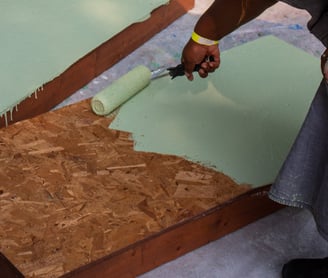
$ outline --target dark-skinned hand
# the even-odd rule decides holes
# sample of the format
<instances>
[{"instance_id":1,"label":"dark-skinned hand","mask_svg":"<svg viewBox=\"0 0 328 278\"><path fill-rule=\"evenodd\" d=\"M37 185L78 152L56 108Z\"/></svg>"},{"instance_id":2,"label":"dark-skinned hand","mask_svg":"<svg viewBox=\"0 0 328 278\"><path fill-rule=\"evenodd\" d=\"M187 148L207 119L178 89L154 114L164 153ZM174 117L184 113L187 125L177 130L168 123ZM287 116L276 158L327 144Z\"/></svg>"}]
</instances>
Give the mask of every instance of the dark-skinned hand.
<instances>
[{"instance_id":1,"label":"dark-skinned hand","mask_svg":"<svg viewBox=\"0 0 328 278\"><path fill-rule=\"evenodd\" d=\"M190 39L184 48L182 54L181 63L184 65L186 77L191 81L193 80L193 70L196 64L200 64L201 68L198 72L199 76L203 78L207 77L209 73L213 72L219 67L220 63L220 53L218 45L214 45L208 46L199 44ZM211 57L211 60L206 58Z\"/></svg>"}]
</instances>

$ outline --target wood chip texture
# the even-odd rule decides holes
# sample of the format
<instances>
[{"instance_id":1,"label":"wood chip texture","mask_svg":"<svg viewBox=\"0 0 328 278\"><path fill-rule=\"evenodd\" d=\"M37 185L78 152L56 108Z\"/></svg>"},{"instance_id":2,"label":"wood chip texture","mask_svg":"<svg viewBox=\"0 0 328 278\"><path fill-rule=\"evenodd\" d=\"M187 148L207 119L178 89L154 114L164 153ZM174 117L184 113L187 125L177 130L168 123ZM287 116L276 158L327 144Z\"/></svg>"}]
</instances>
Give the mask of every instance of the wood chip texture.
<instances>
[{"instance_id":1,"label":"wood chip texture","mask_svg":"<svg viewBox=\"0 0 328 278\"><path fill-rule=\"evenodd\" d=\"M166 228L226 202L250 189L248 186L239 185L223 174L176 156L137 152L133 148L134 144L129 133L108 129L111 119L94 116L90 110L88 100L80 103L27 120L15 124L7 128L0 129L0 251L27 277L57 277L112 253L161 231Z\"/></svg>"}]
</instances>

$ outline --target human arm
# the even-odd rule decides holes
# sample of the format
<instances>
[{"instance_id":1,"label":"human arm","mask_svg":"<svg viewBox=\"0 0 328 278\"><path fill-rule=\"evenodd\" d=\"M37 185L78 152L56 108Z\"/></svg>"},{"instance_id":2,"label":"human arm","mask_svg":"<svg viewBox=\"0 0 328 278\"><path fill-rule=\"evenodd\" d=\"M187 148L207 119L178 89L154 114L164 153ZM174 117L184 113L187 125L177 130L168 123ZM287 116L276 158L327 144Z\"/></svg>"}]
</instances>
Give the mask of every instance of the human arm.
<instances>
[{"instance_id":1,"label":"human arm","mask_svg":"<svg viewBox=\"0 0 328 278\"><path fill-rule=\"evenodd\" d=\"M222 38L242 25L256 17L263 12L263 11L277 2L276 0L215 0L209 8L200 18L195 26L194 31L200 36L214 41ZM186 75L189 80L193 79L192 72L196 64L202 63L199 72L200 77L206 77L210 71L212 72L219 67L220 61L220 54L217 44L205 45L198 43L191 39L190 39L184 48L181 60L184 65ZM213 57L213 61L204 61L205 57Z\"/></svg>"}]
</instances>

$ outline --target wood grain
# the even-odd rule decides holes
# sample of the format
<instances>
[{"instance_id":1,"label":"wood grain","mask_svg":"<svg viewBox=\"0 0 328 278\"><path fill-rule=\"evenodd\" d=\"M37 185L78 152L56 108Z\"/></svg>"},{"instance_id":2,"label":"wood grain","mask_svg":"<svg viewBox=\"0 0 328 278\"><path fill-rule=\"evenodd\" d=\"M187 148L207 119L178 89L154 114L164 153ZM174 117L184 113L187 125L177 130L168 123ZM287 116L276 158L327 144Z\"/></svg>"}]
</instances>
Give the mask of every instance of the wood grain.
<instances>
[{"instance_id":1,"label":"wood grain","mask_svg":"<svg viewBox=\"0 0 328 278\"><path fill-rule=\"evenodd\" d=\"M159 234L166 238L164 231L169 231L179 236L171 239L182 247L167 245L170 238L161 243L155 241L149 245L149 257L142 256L131 262L136 265L132 273L139 273L203 244L198 238L199 232L206 241L211 240L218 231L212 224L200 231L195 221L195 233L191 232L189 245L181 239L179 233L188 238L180 228L174 232L171 228L190 219L197 219L216 207L223 205L250 190L249 186L235 183L232 179L221 173L176 156L134 151L134 144L129 133L110 129L108 127L113 118L98 117L91 112L89 100L88 100L14 124L5 129L0 129L0 204L1 208L0 223L0 251L27 277L58 277L108 256L119 253L138 242L142 242ZM268 212L265 208L259 210L254 208L250 202L249 208L243 208L249 214L243 215L240 207L231 208L234 220L230 220L229 210L220 216L224 224L219 234L228 232ZM163 244L163 251L155 255L152 245ZM144 266L139 267L142 257ZM102 275L102 268L97 270ZM124 256L122 264L126 262Z\"/></svg>"},{"instance_id":2,"label":"wood grain","mask_svg":"<svg viewBox=\"0 0 328 278\"><path fill-rule=\"evenodd\" d=\"M63 276L63 278L114 277L131 278L151 270L182 255L234 231L258 219L276 211L282 208L282 206L269 200L267 194L270 186L265 186L250 191L200 214L187 220L172 226L156 234L101 259L88 265L71 272Z\"/></svg>"}]
</instances>

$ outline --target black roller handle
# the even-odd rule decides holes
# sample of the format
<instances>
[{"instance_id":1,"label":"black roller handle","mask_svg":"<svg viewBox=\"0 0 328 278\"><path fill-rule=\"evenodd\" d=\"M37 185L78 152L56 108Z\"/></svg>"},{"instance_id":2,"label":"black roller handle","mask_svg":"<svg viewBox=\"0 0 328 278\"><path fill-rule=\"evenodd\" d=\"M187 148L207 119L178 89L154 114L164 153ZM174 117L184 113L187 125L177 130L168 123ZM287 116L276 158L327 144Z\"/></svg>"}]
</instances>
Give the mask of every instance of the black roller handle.
<instances>
[{"instance_id":1,"label":"black roller handle","mask_svg":"<svg viewBox=\"0 0 328 278\"><path fill-rule=\"evenodd\" d=\"M180 64L175 67L171 67L166 69L169 71L169 75L171 76L171 79L173 79L178 76L184 76L185 74L184 64ZM201 68L201 64L196 64L193 70L193 72L198 72ZM208 60L212 62L213 60L214 62L214 57L212 56L205 58L203 62L208 61Z\"/></svg>"}]
</instances>

